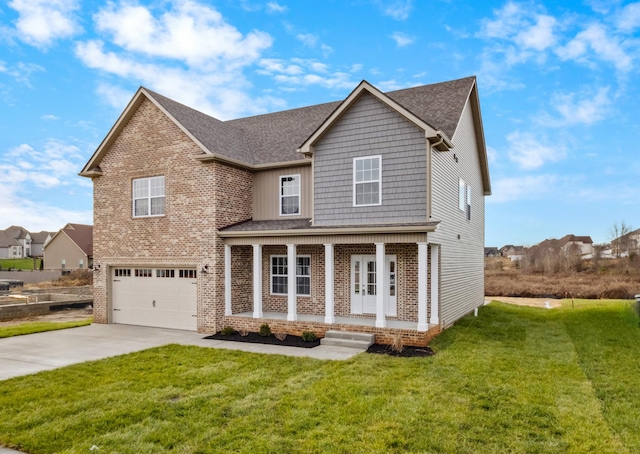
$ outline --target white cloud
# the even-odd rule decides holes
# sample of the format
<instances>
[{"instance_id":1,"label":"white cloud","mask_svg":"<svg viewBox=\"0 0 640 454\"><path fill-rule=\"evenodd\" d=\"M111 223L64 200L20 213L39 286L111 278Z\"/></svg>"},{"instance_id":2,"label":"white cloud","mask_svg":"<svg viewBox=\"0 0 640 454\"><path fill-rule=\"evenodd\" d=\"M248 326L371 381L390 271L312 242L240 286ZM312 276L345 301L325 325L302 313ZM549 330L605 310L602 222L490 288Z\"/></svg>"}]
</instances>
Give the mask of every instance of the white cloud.
<instances>
[{"instance_id":1,"label":"white cloud","mask_svg":"<svg viewBox=\"0 0 640 454\"><path fill-rule=\"evenodd\" d=\"M286 7L281 5L276 2L268 2L266 6L267 10L267 12L272 13L282 13L287 11Z\"/></svg>"},{"instance_id":2,"label":"white cloud","mask_svg":"<svg viewBox=\"0 0 640 454\"><path fill-rule=\"evenodd\" d=\"M612 63L620 72L627 72L631 70L633 66L633 61L625 51L619 39L610 35L602 25L598 24L591 24L583 31L577 34L568 44L557 49L556 53L562 60L574 60L586 62L590 62L592 56L590 50L600 59Z\"/></svg>"},{"instance_id":3,"label":"white cloud","mask_svg":"<svg viewBox=\"0 0 640 454\"><path fill-rule=\"evenodd\" d=\"M533 133L516 130L506 136L509 146L508 153L509 159L516 163L522 169L530 170L539 168L548 162L554 162L559 161L565 158L567 153L566 147L560 144L555 143L551 145L542 142L540 138Z\"/></svg>"},{"instance_id":4,"label":"white cloud","mask_svg":"<svg viewBox=\"0 0 640 454\"><path fill-rule=\"evenodd\" d=\"M54 40L71 37L81 31L74 16L74 11L78 9L78 0L13 0L7 5L17 11L20 16L16 22L17 36L26 43L41 48L45 48L51 45Z\"/></svg>"},{"instance_id":5,"label":"white cloud","mask_svg":"<svg viewBox=\"0 0 640 454\"><path fill-rule=\"evenodd\" d=\"M98 31L111 35L113 43L128 51L151 57L167 58L182 61L192 67L205 67L211 70L240 67L251 63L259 57L262 51L272 45L273 39L269 34L259 31L254 31L244 36L234 27L226 22L218 11L208 6L188 0L172 2L172 9L161 13L156 18L151 10L144 6L123 3L111 4L94 16Z\"/></svg>"},{"instance_id":6,"label":"white cloud","mask_svg":"<svg viewBox=\"0 0 640 454\"><path fill-rule=\"evenodd\" d=\"M328 58L334 51L332 47L323 43L320 47L324 58Z\"/></svg>"},{"instance_id":7,"label":"white cloud","mask_svg":"<svg viewBox=\"0 0 640 454\"><path fill-rule=\"evenodd\" d=\"M404 47L408 45L412 44L415 42L415 38L401 32L395 32L391 35L391 39L392 39L396 42L396 46L399 47Z\"/></svg>"},{"instance_id":8,"label":"white cloud","mask_svg":"<svg viewBox=\"0 0 640 454\"><path fill-rule=\"evenodd\" d=\"M617 25L620 30L626 32L630 32L640 27L640 2L635 3L631 3L627 5L620 11Z\"/></svg>"},{"instance_id":9,"label":"white cloud","mask_svg":"<svg viewBox=\"0 0 640 454\"><path fill-rule=\"evenodd\" d=\"M244 35L234 27L226 22L218 11L206 5L189 0L177 0L169 4L167 10L158 11L142 6L124 3L110 4L95 15L96 28L103 34L102 40L97 39L76 43L76 55L87 66L107 74L118 76L128 86L133 80L136 85L143 85L185 104L221 119L235 118L242 115L262 113L273 105L280 105L281 101L268 96L251 100L246 92L250 85L243 73L244 69L258 61L262 52L272 44L272 37L264 32L254 31ZM122 89L117 82L100 83L97 90L106 102L121 108L131 96L131 91Z\"/></svg>"},{"instance_id":10,"label":"white cloud","mask_svg":"<svg viewBox=\"0 0 640 454\"><path fill-rule=\"evenodd\" d=\"M41 115L41 120L42 119L46 121L54 121L59 119L58 117L52 114L46 114L42 116Z\"/></svg>"},{"instance_id":11,"label":"white cloud","mask_svg":"<svg viewBox=\"0 0 640 454\"><path fill-rule=\"evenodd\" d=\"M30 82L32 74L39 72L43 72L46 70L41 66L36 64L19 62L13 67L7 67L5 63L0 61L0 72L7 74L15 79L15 80L28 86L30 86Z\"/></svg>"},{"instance_id":12,"label":"white cloud","mask_svg":"<svg viewBox=\"0 0 640 454\"><path fill-rule=\"evenodd\" d=\"M594 93L591 89L582 93L555 94L551 101L551 106L560 114L560 118L546 116L542 118L541 123L547 126L558 127L577 125L581 124L588 125L595 123L603 119L607 116L609 107L612 102L611 96L609 94L609 87L601 87Z\"/></svg>"},{"instance_id":13,"label":"white cloud","mask_svg":"<svg viewBox=\"0 0 640 454\"><path fill-rule=\"evenodd\" d=\"M377 0L375 2L382 11L383 14L392 18L396 20L405 20L409 17L410 13L413 8L413 0Z\"/></svg>"},{"instance_id":14,"label":"white cloud","mask_svg":"<svg viewBox=\"0 0 640 454\"><path fill-rule=\"evenodd\" d=\"M536 176L527 175L523 176L496 179L492 183L492 195L487 199L487 203L501 203L519 200L523 200L540 198L546 194L555 192L555 187L559 180L557 176L553 175L538 175Z\"/></svg>"},{"instance_id":15,"label":"white cloud","mask_svg":"<svg viewBox=\"0 0 640 454\"><path fill-rule=\"evenodd\" d=\"M349 68L349 72L339 71L331 72L326 64L310 59L304 59L294 58L289 62L284 60L274 59L264 59L259 62L261 68L258 72L263 75L270 76L278 83L285 86L297 86L301 87L310 86L319 86L332 89L338 88L342 89L347 88L352 88L358 83L351 80L350 72L353 72L354 67Z\"/></svg>"},{"instance_id":16,"label":"white cloud","mask_svg":"<svg viewBox=\"0 0 640 454\"><path fill-rule=\"evenodd\" d=\"M300 41L306 46L311 48L315 47L318 41L318 37L315 35L310 33L307 33L303 34L297 34L296 39Z\"/></svg>"}]
</instances>

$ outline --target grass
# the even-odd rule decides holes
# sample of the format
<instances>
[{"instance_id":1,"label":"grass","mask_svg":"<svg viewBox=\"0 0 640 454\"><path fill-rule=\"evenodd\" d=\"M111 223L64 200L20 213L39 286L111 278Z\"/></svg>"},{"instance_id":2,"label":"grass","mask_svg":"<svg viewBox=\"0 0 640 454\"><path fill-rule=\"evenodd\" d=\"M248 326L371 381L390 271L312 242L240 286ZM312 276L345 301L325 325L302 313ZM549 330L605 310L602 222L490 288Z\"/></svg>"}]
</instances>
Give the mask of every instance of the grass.
<instances>
[{"instance_id":1,"label":"grass","mask_svg":"<svg viewBox=\"0 0 640 454\"><path fill-rule=\"evenodd\" d=\"M0 259L0 269L7 270L12 268L18 270L34 270L34 259L32 258L24 258L22 259ZM39 269L41 259L35 259L36 267L35 269Z\"/></svg>"},{"instance_id":2,"label":"grass","mask_svg":"<svg viewBox=\"0 0 640 454\"><path fill-rule=\"evenodd\" d=\"M437 338L431 346L438 354L429 358L398 358L361 354L348 361L326 361L172 345L0 382L0 444L33 453L88 452L95 444L100 452L121 453L290 452L337 452L576 453L640 453L640 431L635 430L640 417L640 327L628 301L589 302L577 300L556 311L494 303L481 309L478 317L465 317Z\"/></svg>"},{"instance_id":3,"label":"grass","mask_svg":"<svg viewBox=\"0 0 640 454\"><path fill-rule=\"evenodd\" d=\"M0 338L3 338L36 333L70 328L89 325L93 322L93 317L89 317L85 320L80 321L58 322L28 322L12 325L4 326L0 326Z\"/></svg>"}]
</instances>

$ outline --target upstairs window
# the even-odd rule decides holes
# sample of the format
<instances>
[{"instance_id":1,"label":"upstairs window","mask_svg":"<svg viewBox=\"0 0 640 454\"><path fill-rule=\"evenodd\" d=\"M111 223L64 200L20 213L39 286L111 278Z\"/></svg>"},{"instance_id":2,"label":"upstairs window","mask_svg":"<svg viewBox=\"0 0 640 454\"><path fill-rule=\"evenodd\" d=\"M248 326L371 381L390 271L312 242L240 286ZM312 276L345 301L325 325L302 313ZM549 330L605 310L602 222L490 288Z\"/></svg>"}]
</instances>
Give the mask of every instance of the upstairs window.
<instances>
[{"instance_id":1,"label":"upstairs window","mask_svg":"<svg viewBox=\"0 0 640 454\"><path fill-rule=\"evenodd\" d=\"M472 194L471 186L461 179L459 179L459 209L464 212L467 220L471 220L471 192Z\"/></svg>"},{"instance_id":2,"label":"upstairs window","mask_svg":"<svg viewBox=\"0 0 640 454\"><path fill-rule=\"evenodd\" d=\"M280 176L280 215L284 216L289 215L300 215L300 175Z\"/></svg>"},{"instance_id":3,"label":"upstairs window","mask_svg":"<svg viewBox=\"0 0 640 454\"><path fill-rule=\"evenodd\" d=\"M354 206L360 206L381 205L381 156L374 156L372 157L354 158L353 165L353 190Z\"/></svg>"},{"instance_id":4,"label":"upstairs window","mask_svg":"<svg viewBox=\"0 0 640 454\"><path fill-rule=\"evenodd\" d=\"M165 214L165 176L158 176L156 177L133 179L133 217L139 217L160 216Z\"/></svg>"}]
</instances>

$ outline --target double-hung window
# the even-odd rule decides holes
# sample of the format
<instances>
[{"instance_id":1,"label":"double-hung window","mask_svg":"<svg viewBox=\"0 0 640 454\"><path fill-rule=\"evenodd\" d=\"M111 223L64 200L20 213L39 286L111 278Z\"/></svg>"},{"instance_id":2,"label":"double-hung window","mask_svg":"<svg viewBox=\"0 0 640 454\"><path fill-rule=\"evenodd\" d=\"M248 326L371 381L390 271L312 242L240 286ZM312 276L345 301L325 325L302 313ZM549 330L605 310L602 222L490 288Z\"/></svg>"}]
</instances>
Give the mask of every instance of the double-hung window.
<instances>
[{"instance_id":1,"label":"double-hung window","mask_svg":"<svg viewBox=\"0 0 640 454\"><path fill-rule=\"evenodd\" d=\"M133 180L133 216L137 217L160 216L165 214L165 176L155 176L157 177L142 178Z\"/></svg>"},{"instance_id":2,"label":"double-hung window","mask_svg":"<svg viewBox=\"0 0 640 454\"><path fill-rule=\"evenodd\" d=\"M280 176L280 195L279 199L280 209L280 215L286 216L287 215L300 215L300 175L289 175L287 176Z\"/></svg>"},{"instance_id":3,"label":"double-hung window","mask_svg":"<svg viewBox=\"0 0 640 454\"><path fill-rule=\"evenodd\" d=\"M288 294L288 256L271 256L271 293L274 294L284 295ZM296 294L309 296L311 292L311 275L310 256L296 256Z\"/></svg>"},{"instance_id":4,"label":"double-hung window","mask_svg":"<svg viewBox=\"0 0 640 454\"><path fill-rule=\"evenodd\" d=\"M360 206L381 205L381 156L372 156L370 157L354 158L353 163L353 202L354 206Z\"/></svg>"},{"instance_id":5,"label":"double-hung window","mask_svg":"<svg viewBox=\"0 0 640 454\"><path fill-rule=\"evenodd\" d=\"M461 179L459 179L459 209L465 213L467 221L471 219L471 186Z\"/></svg>"}]
</instances>

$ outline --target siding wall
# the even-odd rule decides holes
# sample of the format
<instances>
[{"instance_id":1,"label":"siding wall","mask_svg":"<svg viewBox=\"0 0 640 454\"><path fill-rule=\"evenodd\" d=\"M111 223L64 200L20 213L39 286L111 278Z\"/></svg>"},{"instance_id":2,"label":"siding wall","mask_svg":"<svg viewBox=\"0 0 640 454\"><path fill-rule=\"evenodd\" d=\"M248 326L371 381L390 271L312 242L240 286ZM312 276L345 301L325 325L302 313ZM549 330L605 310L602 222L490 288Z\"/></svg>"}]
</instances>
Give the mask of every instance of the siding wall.
<instances>
[{"instance_id":1,"label":"siding wall","mask_svg":"<svg viewBox=\"0 0 640 454\"><path fill-rule=\"evenodd\" d=\"M432 151L432 176L433 182L432 219L441 221L437 232L428 235L429 242L439 243L441 248L440 297L440 322L446 327L484 302L484 269L483 265L484 249L484 191L479 163L478 150L470 105L468 101L453 139L454 149L448 152ZM472 186L471 222L466 220L466 214L458 208L458 197L459 177ZM457 164L453 158L454 152L458 159Z\"/></svg>"},{"instance_id":2,"label":"siding wall","mask_svg":"<svg viewBox=\"0 0 640 454\"><path fill-rule=\"evenodd\" d=\"M369 94L363 94L314 148L314 225L342 225L403 222L420 222L427 220L426 205L427 195L426 172L426 141L423 131ZM353 158L382 155L382 206L353 207Z\"/></svg>"},{"instance_id":3,"label":"siding wall","mask_svg":"<svg viewBox=\"0 0 640 454\"><path fill-rule=\"evenodd\" d=\"M44 264L44 269L62 269L62 260L65 259L65 269L69 270L78 269L80 260L83 259L83 269L87 269L89 265L87 256L69 237L61 231L53 240L49 242L45 251Z\"/></svg>"},{"instance_id":4,"label":"siding wall","mask_svg":"<svg viewBox=\"0 0 640 454\"><path fill-rule=\"evenodd\" d=\"M258 171L254 172L253 205L253 220L259 220L293 219L300 218L312 218L312 180L311 165L306 165L297 167L290 167L279 169L273 169ZM300 215L294 215L280 216L279 212L280 176L293 175L298 174L301 176L301 211Z\"/></svg>"}]
</instances>

